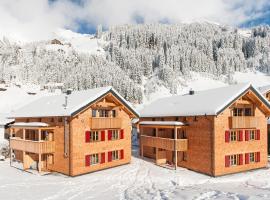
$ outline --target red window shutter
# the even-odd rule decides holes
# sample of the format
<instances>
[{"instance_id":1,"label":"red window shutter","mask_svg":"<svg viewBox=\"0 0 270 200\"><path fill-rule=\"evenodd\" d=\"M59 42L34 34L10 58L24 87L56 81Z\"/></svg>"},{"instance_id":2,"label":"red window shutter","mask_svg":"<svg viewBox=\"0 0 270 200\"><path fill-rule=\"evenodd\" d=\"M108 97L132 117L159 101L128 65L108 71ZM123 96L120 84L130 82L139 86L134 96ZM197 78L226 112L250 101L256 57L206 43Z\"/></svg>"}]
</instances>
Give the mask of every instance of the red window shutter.
<instances>
[{"instance_id":1,"label":"red window shutter","mask_svg":"<svg viewBox=\"0 0 270 200\"><path fill-rule=\"evenodd\" d=\"M103 129L101 132L101 141L105 141L105 131Z\"/></svg>"},{"instance_id":2,"label":"red window shutter","mask_svg":"<svg viewBox=\"0 0 270 200\"><path fill-rule=\"evenodd\" d=\"M230 135L230 133L227 129L225 132L225 142L228 143L229 143Z\"/></svg>"},{"instance_id":3,"label":"red window shutter","mask_svg":"<svg viewBox=\"0 0 270 200\"><path fill-rule=\"evenodd\" d=\"M239 130L239 141L243 141L243 130Z\"/></svg>"},{"instance_id":4,"label":"red window shutter","mask_svg":"<svg viewBox=\"0 0 270 200\"><path fill-rule=\"evenodd\" d=\"M86 155L85 158L85 166L90 166L90 155Z\"/></svg>"},{"instance_id":5,"label":"red window shutter","mask_svg":"<svg viewBox=\"0 0 270 200\"><path fill-rule=\"evenodd\" d=\"M239 154L239 165L243 165L243 154Z\"/></svg>"},{"instance_id":6,"label":"red window shutter","mask_svg":"<svg viewBox=\"0 0 270 200\"><path fill-rule=\"evenodd\" d=\"M120 150L120 159L124 159L124 150L122 150L124 149Z\"/></svg>"},{"instance_id":7,"label":"red window shutter","mask_svg":"<svg viewBox=\"0 0 270 200\"><path fill-rule=\"evenodd\" d=\"M88 142L86 143L90 142L90 131L85 131L85 142Z\"/></svg>"},{"instance_id":8,"label":"red window shutter","mask_svg":"<svg viewBox=\"0 0 270 200\"><path fill-rule=\"evenodd\" d=\"M124 129L121 129L120 134L120 139L124 139Z\"/></svg>"},{"instance_id":9,"label":"red window shutter","mask_svg":"<svg viewBox=\"0 0 270 200\"><path fill-rule=\"evenodd\" d=\"M101 153L101 163L100 161L101 164L105 163L105 153Z\"/></svg>"},{"instance_id":10,"label":"red window shutter","mask_svg":"<svg viewBox=\"0 0 270 200\"><path fill-rule=\"evenodd\" d=\"M249 164L249 153L246 153L245 156L245 164Z\"/></svg>"},{"instance_id":11,"label":"red window shutter","mask_svg":"<svg viewBox=\"0 0 270 200\"><path fill-rule=\"evenodd\" d=\"M260 152L256 152L256 162L260 162Z\"/></svg>"},{"instance_id":12,"label":"red window shutter","mask_svg":"<svg viewBox=\"0 0 270 200\"><path fill-rule=\"evenodd\" d=\"M245 141L249 141L249 131L247 130L245 130Z\"/></svg>"},{"instance_id":13,"label":"red window shutter","mask_svg":"<svg viewBox=\"0 0 270 200\"><path fill-rule=\"evenodd\" d=\"M230 165L230 156L225 156L225 167L229 167Z\"/></svg>"},{"instance_id":14,"label":"red window shutter","mask_svg":"<svg viewBox=\"0 0 270 200\"><path fill-rule=\"evenodd\" d=\"M112 152L108 152L108 162L111 162L112 160Z\"/></svg>"},{"instance_id":15,"label":"red window shutter","mask_svg":"<svg viewBox=\"0 0 270 200\"><path fill-rule=\"evenodd\" d=\"M256 130L256 140L260 140L260 130L258 130L260 129Z\"/></svg>"},{"instance_id":16,"label":"red window shutter","mask_svg":"<svg viewBox=\"0 0 270 200\"><path fill-rule=\"evenodd\" d=\"M112 130L108 130L108 140L111 140L112 138Z\"/></svg>"}]
</instances>

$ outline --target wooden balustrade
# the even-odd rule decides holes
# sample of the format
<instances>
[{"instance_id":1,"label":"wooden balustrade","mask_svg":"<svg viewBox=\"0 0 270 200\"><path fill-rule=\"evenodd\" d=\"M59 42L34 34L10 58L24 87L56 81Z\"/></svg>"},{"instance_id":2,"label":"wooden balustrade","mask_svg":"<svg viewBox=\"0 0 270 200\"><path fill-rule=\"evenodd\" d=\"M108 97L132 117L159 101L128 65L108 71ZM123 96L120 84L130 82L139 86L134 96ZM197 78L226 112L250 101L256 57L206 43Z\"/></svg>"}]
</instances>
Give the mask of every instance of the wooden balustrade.
<instances>
[{"instance_id":1,"label":"wooden balustrade","mask_svg":"<svg viewBox=\"0 0 270 200\"><path fill-rule=\"evenodd\" d=\"M92 117L94 118L90 118L90 128L92 129L96 129L113 128L121 128L122 126L122 122L121 118L101 117Z\"/></svg>"},{"instance_id":2,"label":"wooden balustrade","mask_svg":"<svg viewBox=\"0 0 270 200\"><path fill-rule=\"evenodd\" d=\"M10 139L10 148L12 149L19 150L27 152L35 153L40 154L47 153L51 153L55 152L55 142L53 141L37 141L25 140L18 138L13 138L15 137L11 138Z\"/></svg>"},{"instance_id":3,"label":"wooden balustrade","mask_svg":"<svg viewBox=\"0 0 270 200\"><path fill-rule=\"evenodd\" d=\"M175 150L174 143L175 145L175 140L173 139L157 137L148 136L144 135L141 135L140 138L141 145L146 146L147 146L164 149L168 150L173 151ZM176 142L176 150L179 151L187 151L188 145L188 140L186 139L177 139Z\"/></svg>"},{"instance_id":4,"label":"wooden balustrade","mask_svg":"<svg viewBox=\"0 0 270 200\"><path fill-rule=\"evenodd\" d=\"M229 117L229 127L232 128L256 128L258 124L259 118L254 116L231 116L233 117Z\"/></svg>"}]
</instances>

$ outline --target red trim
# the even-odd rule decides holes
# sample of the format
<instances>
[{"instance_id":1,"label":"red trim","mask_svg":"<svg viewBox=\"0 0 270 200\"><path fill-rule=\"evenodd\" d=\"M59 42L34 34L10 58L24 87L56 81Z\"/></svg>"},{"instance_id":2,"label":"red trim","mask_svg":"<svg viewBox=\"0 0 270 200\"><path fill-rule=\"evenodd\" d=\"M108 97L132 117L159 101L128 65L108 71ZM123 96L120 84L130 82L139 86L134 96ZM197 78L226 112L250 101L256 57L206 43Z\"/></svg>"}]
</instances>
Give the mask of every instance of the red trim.
<instances>
[{"instance_id":1,"label":"red trim","mask_svg":"<svg viewBox=\"0 0 270 200\"><path fill-rule=\"evenodd\" d=\"M105 163L105 153L101 153L101 160L100 164L101 164Z\"/></svg>"},{"instance_id":2,"label":"red trim","mask_svg":"<svg viewBox=\"0 0 270 200\"><path fill-rule=\"evenodd\" d=\"M86 155L85 158L85 166L90 166L90 155Z\"/></svg>"},{"instance_id":3,"label":"red trim","mask_svg":"<svg viewBox=\"0 0 270 200\"><path fill-rule=\"evenodd\" d=\"M122 150L124 149L120 150L120 159L124 159L124 150Z\"/></svg>"},{"instance_id":4,"label":"red trim","mask_svg":"<svg viewBox=\"0 0 270 200\"><path fill-rule=\"evenodd\" d=\"M225 142L228 143L229 143L230 139L230 133L227 129L225 132Z\"/></svg>"},{"instance_id":5,"label":"red trim","mask_svg":"<svg viewBox=\"0 0 270 200\"><path fill-rule=\"evenodd\" d=\"M249 141L249 131L247 130L245 130L245 141Z\"/></svg>"},{"instance_id":6,"label":"red trim","mask_svg":"<svg viewBox=\"0 0 270 200\"><path fill-rule=\"evenodd\" d=\"M260 129L259 129L257 130L256 131L256 140L260 140Z\"/></svg>"},{"instance_id":7,"label":"red trim","mask_svg":"<svg viewBox=\"0 0 270 200\"><path fill-rule=\"evenodd\" d=\"M249 158L249 153L245 153L245 164L249 164L249 160L250 156Z\"/></svg>"},{"instance_id":8,"label":"red trim","mask_svg":"<svg viewBox=\"0 0 270 200\"><path fill-rule=\"evenodd\" d=\"M101 133L101 141L105 141L105 130L102 130Z\"/></svg>"},{"instance_id":9,"label":"red trim","mask_svg":"<svg viewBox=\"0 0 270 200\"><path fill-rule=\"evenodd\" d=\"M108 130L108 140L111 140L112 138L112 130Z\"/></svg>"},{"instance_id":10,"label":"red trim","mask_svg":"<svg viewBox=\"0 0 270 200\"><path fill-rule=\"evenodd\" d=\"M230 156L225 156L225 167L229 167L230 165Z\"/></svg>"},{"instance_id":11,"label":"red trim","mask_svg":"<svg viewBox=\"0 0 270 200\"><path fill-rule=\"evenodd\" d=\"M243 154L239 154L239 165L243 165Z\"/></svg>"},{"instance_id":12,"label":"red trim","mask_svg":"<svg viewBox=\"0 0 270 200\"><path fill-rule=\"evenodd\" d=\"M260 162L260 152L256 152L256 162Z\"/></svg>"},{"instance_id":13,"label":"red trim","mask_svg":"<svg viewBox=\"0 0 270 200\"><path fill-rule=\"evenodd\" d=\"M112 160L112 152L110 152L112 151L108 152L108 162L111 162Z\"/></svg>"},{"instance_id":14,"label":"red trim","mask_svg":"<svg viewBox=\"0 0 270 200\"><path fill-rule=\"evenodd\" d=\"M90 142L90 135L91 135L90 131L85 131L85 141L86 143Z\"/></svg>"},{"instance_id":15,"label":"red trim","mask_svg":"<svg viewBox=\"0 0 270 200\"><path fill-rule=\"evenodd\" d=\"M121 129L120 132L120 139L124 139L124 129Z\"/></svg>"},{"instance_id":16,"label":"red trim","mask_svg":"<svg viewBox=\"0 0 270 200\"><path fill-rule=\"evenodd\" d=\"M243 130L239 130L239 141L243 141Z\"/></svg>"}]
</instances>

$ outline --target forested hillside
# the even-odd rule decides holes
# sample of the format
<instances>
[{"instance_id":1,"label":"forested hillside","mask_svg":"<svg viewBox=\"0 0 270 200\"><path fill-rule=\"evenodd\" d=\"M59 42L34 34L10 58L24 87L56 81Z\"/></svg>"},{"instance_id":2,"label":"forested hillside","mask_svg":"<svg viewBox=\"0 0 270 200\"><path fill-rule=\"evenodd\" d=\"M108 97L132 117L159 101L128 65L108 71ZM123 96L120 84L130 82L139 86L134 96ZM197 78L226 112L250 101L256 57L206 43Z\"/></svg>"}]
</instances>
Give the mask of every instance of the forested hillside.
<instances>
[{"instance_id":1,"label":"forested hillside","mask_svg":"<svg viewBox=\"0 0 270 200\"><path fill-rule=\"evenodd\" d=\"M0 42L0 81L11 82L18 81L22 83L33 83L42 85L51 82L64 83L65 88L73 88L77 90L109 85L113 85L124 97L133 102L141 103L144 95L154 92L155 88L162 85L169 89L173 93L177 93L177 88L188 79L192 78L191 72L197 72L211 75L218 79L222 79L230 84L234 81L232 77L233 73L237 71L245 72L251 70L255 70L270 74L270 26L257 27L251 30L249 35L241 30L207 23L194 23L192 24L166 25L162 24L144 25L128 25L113 27L103 33L99 30L97 35L98 39L89 37L89 40L96 40L104 52L96 54L78 51L69 44L51 44L51 41L41 41L25 44L12 43L5 38Z\"/></svg>"}]
</instances>

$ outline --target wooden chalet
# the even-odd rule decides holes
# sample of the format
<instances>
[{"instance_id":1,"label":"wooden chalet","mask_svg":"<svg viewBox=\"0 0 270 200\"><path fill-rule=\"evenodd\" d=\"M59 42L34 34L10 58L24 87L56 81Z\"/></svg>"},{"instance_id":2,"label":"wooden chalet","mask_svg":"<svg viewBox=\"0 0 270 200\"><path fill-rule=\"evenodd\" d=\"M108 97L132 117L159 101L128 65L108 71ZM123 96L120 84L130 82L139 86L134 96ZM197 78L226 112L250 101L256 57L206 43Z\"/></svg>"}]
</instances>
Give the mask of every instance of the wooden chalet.
<instances>
[{"instance_id":1,"label":"wooden chalet","mask_svg":"<svg viewBox=\"0 0 270 200\"><path fill-rule=\"evenodd\" d=\"M239 84L226 87L197 92L191 91L189 94L176 96L160 99L145 107L141 112L139 125L140 129L140 153L142 157L147 157L153 159L157 165L176 168L179 166L203 173L213 176L217 176L260 168L266 167L268 162L267 153L267 118L270 114L270 105L265 97L255 88L249 84Z\"/></svg>"},{"instance_id":2,"label":"wooden chalet","mask_svg":"<svg viewBox=\"0 0 270 200\"><path fill-rule=\"evenodd\" d=\"M56 95L43 97L23 107L11 114L11 117L15 119L15 123L11 125L10 147L12 156L11 162L11 166L20 163L24 170L33 169L42 172L59 172L70 176L74 176L129 163L131 158L131 119L139 116L137 113L127 101L123 98L112 87L106 87L74 92L69 95Z\"/></svg>"}]
</instances>

